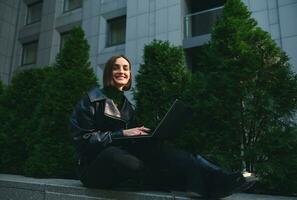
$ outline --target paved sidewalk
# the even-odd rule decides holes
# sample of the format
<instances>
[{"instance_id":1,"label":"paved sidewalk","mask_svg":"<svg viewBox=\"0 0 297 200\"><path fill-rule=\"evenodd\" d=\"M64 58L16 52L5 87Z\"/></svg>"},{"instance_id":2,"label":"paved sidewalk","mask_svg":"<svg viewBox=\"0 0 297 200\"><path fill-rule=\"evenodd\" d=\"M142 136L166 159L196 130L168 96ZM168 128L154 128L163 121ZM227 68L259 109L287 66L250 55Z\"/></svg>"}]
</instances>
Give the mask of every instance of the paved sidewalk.
<instances>
[{"instance_id":1,"label":"paved sidewalk","mask_svg":"<svg viewBox=\"0 0 297 200\"><path fill-rule=\"evenodd\" d=\"M150 191L139 191L135 192L103 190L84 188L78 180L62 179L40 179L32 178L16 175L0 174L0 200L71 200L99 200L108 199L131 200L139 200L137 199L146 200L188 200L193 199L183 193L171 192L173 193L166 193ZM228 200L297 200L297 197L289 197L277 196L263 195L239 193L223 199Z\"/></svg>"}]
</instances>

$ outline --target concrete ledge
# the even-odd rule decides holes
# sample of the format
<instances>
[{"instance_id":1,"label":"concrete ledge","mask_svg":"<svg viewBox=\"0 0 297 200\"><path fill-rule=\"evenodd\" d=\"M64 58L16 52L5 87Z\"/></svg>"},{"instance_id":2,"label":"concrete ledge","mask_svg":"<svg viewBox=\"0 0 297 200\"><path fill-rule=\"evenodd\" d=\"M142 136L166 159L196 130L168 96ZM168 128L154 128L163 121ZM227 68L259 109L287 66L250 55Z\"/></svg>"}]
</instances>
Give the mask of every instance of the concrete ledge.
<instances>
[{"instance_id":1,"label":"concrete ledge","mask_svg":"<svg viewBox=\"0 0 297 200\"><path fill-rule=\"evenodd\" d=\"M183 193L176 192L166 193L150 191L117 191L93 189L84 188L80 182L81 181L66 179L40 179L32 178L16 175L0 174L0 199L3 200L70 200L98 200L109 199L132 200L139 200L137 199L146 200L187 200L194 199ZM224 199L229 200L247 200L251 199L256 200L297 200L297 197L286 197L262 195L246 194L235 194Z\"/></svg>"}]
</instances>

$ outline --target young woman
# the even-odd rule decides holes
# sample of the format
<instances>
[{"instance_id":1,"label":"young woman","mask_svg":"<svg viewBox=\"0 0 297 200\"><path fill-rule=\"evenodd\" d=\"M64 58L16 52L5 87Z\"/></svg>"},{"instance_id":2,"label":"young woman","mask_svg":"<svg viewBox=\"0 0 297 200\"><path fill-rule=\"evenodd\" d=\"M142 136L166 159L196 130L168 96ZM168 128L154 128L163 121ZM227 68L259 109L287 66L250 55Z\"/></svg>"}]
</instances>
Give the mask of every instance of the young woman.
<instances>
[{"instance_id":1,"label":"young woman","mask_svg":"<svg viewBox=\"0 0 297 200\"><path fill-rule=\"evenodd\" d=\"M88 187L107 188L113 188L124 185L129 179L142 186L149 185L156 189L179 190L197 193L203 196L214 198L227 196L250 185L245 177L239 172L228 172L209 162L200 156L194 156L187 152L170 148L162 143L162 141L155 141L148 139L138 140L124 138L130 136L145 135L149 134L150 129L144 126L137 126L135 123L135 113L132 105L124 95L124 91L129 90L131 86L132 79L131 74L131 63L124 55L110 57L106 64L103 77L103 89L95 88L88 92L86 96L82 98L75 108L71 120L71 125L78 161L78 175L83 184Z\"/></svg>"}]
</instances>

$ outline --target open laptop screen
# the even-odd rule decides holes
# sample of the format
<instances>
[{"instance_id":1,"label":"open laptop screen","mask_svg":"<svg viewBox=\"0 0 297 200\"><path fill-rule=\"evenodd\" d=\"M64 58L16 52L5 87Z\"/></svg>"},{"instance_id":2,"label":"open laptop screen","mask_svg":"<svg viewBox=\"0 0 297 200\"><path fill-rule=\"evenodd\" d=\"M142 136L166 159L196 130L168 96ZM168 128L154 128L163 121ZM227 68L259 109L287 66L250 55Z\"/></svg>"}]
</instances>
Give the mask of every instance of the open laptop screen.
<instances>
[{"instance_id":1,"label":"open laptop screen","mask_svg":"<svg viewBox=\"0 0 297 200\"><path fill-rule=\"evenodd\" d=\"M158 124L154 131L148 134L149 135L130 136L119 138L120 139L125 139L132 138L136 139L141 138L148 138L152 137L156 138L160 138L164 139L172 137L180 133L182 128L190 118L191 117L191 113L189 108L182 102L180 100L176 99L167 112L160 122Z\"/></svg>"}]
</instances>

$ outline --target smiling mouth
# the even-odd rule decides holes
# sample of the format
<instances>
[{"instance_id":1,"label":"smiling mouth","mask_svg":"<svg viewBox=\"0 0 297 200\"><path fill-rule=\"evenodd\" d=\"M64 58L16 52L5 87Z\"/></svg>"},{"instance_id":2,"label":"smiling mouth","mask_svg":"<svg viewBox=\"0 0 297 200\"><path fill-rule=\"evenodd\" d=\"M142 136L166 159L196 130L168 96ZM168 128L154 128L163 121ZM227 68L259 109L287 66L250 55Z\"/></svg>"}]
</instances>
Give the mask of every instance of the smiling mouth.
<instances>
[{"instance_id":1,"label":"smiling mouth","mask_svg":"<svg viewBox=\"0 0 297 200\"><path fill-rule=\"evenodd\" d=\"M124 76L115 76L116 79L126 79L128 77Z\"/></svg>"}]
</instances>

